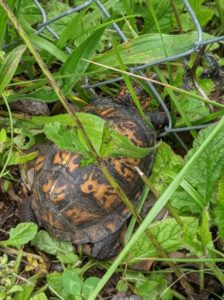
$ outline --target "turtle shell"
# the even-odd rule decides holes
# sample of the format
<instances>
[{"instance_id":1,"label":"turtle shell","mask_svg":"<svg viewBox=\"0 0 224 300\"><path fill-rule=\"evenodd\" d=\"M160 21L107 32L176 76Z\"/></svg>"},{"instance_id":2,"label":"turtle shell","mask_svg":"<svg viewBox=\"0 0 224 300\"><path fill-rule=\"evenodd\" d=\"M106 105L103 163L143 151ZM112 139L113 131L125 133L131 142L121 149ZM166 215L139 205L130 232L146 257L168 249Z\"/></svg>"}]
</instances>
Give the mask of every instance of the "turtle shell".
<instances>
[{"instance_id":1,"label":"turtle shell","mask_svg":"<svg viewBox=\"0 0 224 300\"><path fill-rule=\"evenodd\" d=\"M119 230L130 214L120 198L96 165L89 165L85 167L80 167L81 154L77 154L66 151L60 150L54 144L45 155L39 156L36 163L33 187L33 194L32 207L39 223L53 236L61 240L69 240L75 243L95 243L102 240L110 234ZM155 131L146 125L140 116L136 108L115 103L110 99L106 98L102 98L97 100L89 107L85 111L99 116L106 120L112 121L114 129L127 136L135 145L143 147L152 147L155 145L156 137ZM105 164L111 174L127 195L134 205L136 203L142 189L143 185L142 181L134 167L139 167L145 174L149 174L150 169L153 157L153 150L150 154L142 159L137 159L121 157L119 158L111 157L103 159Z\"/></svg>"}]
</instances>

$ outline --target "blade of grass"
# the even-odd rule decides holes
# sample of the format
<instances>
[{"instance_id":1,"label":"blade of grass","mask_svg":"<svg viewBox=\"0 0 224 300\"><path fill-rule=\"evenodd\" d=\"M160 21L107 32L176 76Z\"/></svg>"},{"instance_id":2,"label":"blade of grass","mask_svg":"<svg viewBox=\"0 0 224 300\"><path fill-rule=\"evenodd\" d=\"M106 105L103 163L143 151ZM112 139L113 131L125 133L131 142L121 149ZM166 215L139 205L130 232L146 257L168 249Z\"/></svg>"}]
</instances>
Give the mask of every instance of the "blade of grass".
<instances>
[{"instance_id":1,"label":"blade of grass","mask_svg":"<svg viewBox=\"0 0 224 300\"><path fill-rule=\"evenodd\" d=\"M57 48L58 46L61 50L63 48L67 41L69 41L74 35L74 34L77 30L77 24L79 24L85 12L85 10L84 10L82 11L81 11L77 14L74 15L73 18L67 25L64 29L61 35L59 40L57 42Z\"/></svg>"},{"instance_id":2,"label":"blade of grass","mask_svg":"<svg viewBox=\"0 0 224 300\"><path fill-rule=\"evenodd\" d=\"M7 24L8 20L7 21L7 16L2 9L1 7L0 9L0 17L1 15L0 22L0 48L2 48L4 40L6 29ZM13 8L16 3L16 1L14 0L8 0L8 2L9 8L10 6L13 10Z\"/></svg>"},{"instance_id":3,"label":"blade of grass","mask_svg":"<svg viewBox=\"0 0 224 300\"><path fill-rule=\"evenodd\" d=\"M2 94L5 88L10 82L15 73L16 70L23 54L26 48L25 46L19 46L10 52L6 58L5 62L0 69L0 95Z\"/></svg>"},{"instance_id":4,"label":"blade of grass","mask_svg":"<svg viewBox=\"0 0 224 300\"><path fill-rule=\"evenodd\" d=\"M68 94L77 81L80 77L80 75L79 74L84 72L88 68L89 64L86 59L90 59L94 56L96 48L101 37L106 27L102 27L104 28L101 28L96 31L91 35L78 47L74 50L63 65L60 70L60 74L65 75L66 75L70 74L71 76L65 80L63 82L63 90L65 94Z\"/></svg>"},{"instance_id":5,"label":"blade of grass","mask_svg":"<svg viewBox=\"0 0 224 300\"><path fill-rule=\"evenodd\" d=\"M68 55L66 54L60 49L52 43L50 42L46 39L38 36L31 33L28 33L28 36L30 40L38 49L47 51L50 54L54 57L56 58L64 64L68 57Z\"/></svg>"}]
</instances>

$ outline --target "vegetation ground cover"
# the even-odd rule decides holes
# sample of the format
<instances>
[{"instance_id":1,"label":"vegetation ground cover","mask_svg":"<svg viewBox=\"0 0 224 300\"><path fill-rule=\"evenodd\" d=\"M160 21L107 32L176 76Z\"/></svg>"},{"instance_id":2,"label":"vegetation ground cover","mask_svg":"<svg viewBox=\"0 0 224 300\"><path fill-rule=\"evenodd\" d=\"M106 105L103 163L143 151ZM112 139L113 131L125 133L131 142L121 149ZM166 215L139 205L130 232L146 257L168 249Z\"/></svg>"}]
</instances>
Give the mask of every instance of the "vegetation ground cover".
<instances>
[{"instance_id":1,"label":"vegetation ground cover","mask_svg":"<svg viewBox=\"0 0 224 300\"><path fill-rule=\"evenodd\" d=\"M129 73L129 67L153 62L191 49L198 37L192 19L182 1L102 0L103 4L112 17L106 19L95 2L82 10L54 22L49 26L58 34L58 40L45 29L37 35L38 26L42 21L41 11L33 0L0 1L0 166L0 299L30 299L34 300L57 299L137 299L224 299L223 250L224 228L223 218L224 204L224 118L223 85L224 79L223 42L213 43L181 59L145 69L146 80L152 80L172 118L172 128L206 125L204 129L198 130L194 129L178 133L163 134L156 147L156 153L150 177L142 176L145 186L140 199L140 203L126 227L122 249L118 256L108 261L99 261L87 256L81 247L53 239L46 231L31 222L21 223L18 216L18 205L32 193L32 173L34 162L38 154L37 146L42 148L49 140L61 148L83 154L82 165L97 164L102 157L121 156L140 158L146 155L150 149L135 147L128 139L112 130L103 119L82 112L74 113L77 108L81 111L94 97L107 96L115 98L120 89L120 85L125 86L144 120L148 111L154 112L163 111L156 98L139 75ZM189 0L190 4L203 30L203 40L207 40L224 34L224 5L221 0ZM51 19L84 1L42 0L40 4L46 13L47 19ZM93 85L122 75L122 81L100 85L93 89L86 89L86 85ZM127 38L127 42L123 42L112 26L113 21L117 23ZM140 86L148 96L143 103L137 94L135 86ZM116 188L116 181L104 172L112 186ZM129 205L129 200L121 192L120 197ZM164 128L158 128L158 135L164 132ZM143 219L137 222L140 213Z\"/></svg>"}]
</instances>

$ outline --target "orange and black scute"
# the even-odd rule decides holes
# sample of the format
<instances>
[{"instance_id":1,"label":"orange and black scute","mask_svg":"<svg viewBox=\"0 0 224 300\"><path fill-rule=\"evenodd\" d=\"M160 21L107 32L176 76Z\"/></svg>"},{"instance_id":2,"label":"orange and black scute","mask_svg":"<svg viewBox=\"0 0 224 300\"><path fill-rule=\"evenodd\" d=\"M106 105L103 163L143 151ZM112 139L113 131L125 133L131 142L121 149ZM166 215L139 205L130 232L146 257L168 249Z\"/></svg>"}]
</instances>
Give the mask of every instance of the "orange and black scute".
<instances>
[{"instance_id":1,"label":"orange and black scute","mask_svg":"<svg viewBox=\"0 0 224 300\"><path fill-rule=\"evenodd\" d=\"M37 159L35 171L35 177L33 185L33 196L31 206L39 223L53 236L61 240L70 240L75 243L97 243L104 240L110 235L119 231L121 227L130 214L127 208L96 165L90 165L81 168L79 164L82 155L72 153L67 151L59 150L56 146L52 146L49 151L45 156L41 156ZM154 131L144 123L135 107L123 105L115 102L107 98L102 98L97 100L90 106L85 111L99 116L112 123L114 129L127 136L135 145L143 147L154 147L156 140L156 135ZM149 174L150 169L153 157L153 150L148 156L142 159L125 158L123 157L117 158L113 157L104 159L105 165L132 202L136 204L137 198L143 186L141 179L137 173L135 167L139 167L145 174Z\"/></svg>"}]
</instances>

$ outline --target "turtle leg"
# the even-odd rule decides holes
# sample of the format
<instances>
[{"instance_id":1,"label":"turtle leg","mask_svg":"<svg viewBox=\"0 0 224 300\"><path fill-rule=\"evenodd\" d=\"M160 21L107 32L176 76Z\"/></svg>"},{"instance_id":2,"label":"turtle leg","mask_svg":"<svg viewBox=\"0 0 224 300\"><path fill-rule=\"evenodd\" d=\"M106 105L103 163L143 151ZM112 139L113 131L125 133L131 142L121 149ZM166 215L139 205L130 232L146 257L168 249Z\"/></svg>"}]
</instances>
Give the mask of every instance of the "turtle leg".
<instances>
[{"instance_id":1,"label":"turtle leg","mask_svg":"<svg viewBox=\"0 0 224 300\"><path fill-rule=\"evenodd\" d=\"M153 126L157 129L158 129L162 127L162 128L168 125L168 119L165 113L166 112L146 112L146 115L150 120Z\"/></svg>"},{"instance_id":2,"label":"turtle leg","mask_svg":"<svg viewBox=\"0 0 224 300\"><path fill-rule=\"evenodd\" d=\"M31 204L32 200L32 196L30 196L26 198L27 199L21 202L19 206L19 216L21 221L27 222L31 221L37 223L37 220L32 209Z\"/></svg>"},{"instance_id":3,"label":"turtle leg","mask_svg":"<svg viewBox=\"0 0 224 300\"><path fill-rule=\"evenodd\" d=\"M120 245L119 239L121 231L120 230L118 231L107 236L107 237L102 240L98 242L93 245L92 254L93 257L101 260L105 260L110 258L116 256L117 253Z\"/></svg>"}]
</instances>

